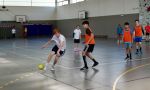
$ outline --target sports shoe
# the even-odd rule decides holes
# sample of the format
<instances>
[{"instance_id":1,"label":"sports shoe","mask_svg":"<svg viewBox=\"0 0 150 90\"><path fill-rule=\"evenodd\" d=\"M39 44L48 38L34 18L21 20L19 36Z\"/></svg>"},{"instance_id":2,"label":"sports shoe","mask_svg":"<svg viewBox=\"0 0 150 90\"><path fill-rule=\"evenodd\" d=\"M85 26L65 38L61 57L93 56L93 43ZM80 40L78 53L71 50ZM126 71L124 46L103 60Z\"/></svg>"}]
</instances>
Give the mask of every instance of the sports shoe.
<instances>
[{"instance_id":1,"label":"sports shoe","mask_svg":"<svg viewBox=\"0 0 150 90\"><path fill-rule=\"evenodd\" d=\"M51 68L51 71L55 71L55 69L53 65Z\"/></svg>"},{"instance_id":2,"label":"sports shoe","mask_svg":"<svg viewBox=\"0 0 150 90\"><path fill-rule=\"evenodd\" d=\"M96 67L99 63L97 62L95 62L92 67Z\"/></svg>"},{"instance_id":3,"label":"sports shoe","mask_svg":"<svg viewBox=\"0 0 150 90\"><path fill-rule=\"evenodd\" d=\"M125 60L128 60L129 58L130 57L126 57Z\"/></svg>"},{"instance_id":4,"label":"sports shoe","mask_svg":"<svg viewBox=\"0 0 150 90\"><path fill-rule=\"evenodd\" d=\"M79 70L87 70L88 68L89 67L84 67Z\"/></svg>"}]
</instances>

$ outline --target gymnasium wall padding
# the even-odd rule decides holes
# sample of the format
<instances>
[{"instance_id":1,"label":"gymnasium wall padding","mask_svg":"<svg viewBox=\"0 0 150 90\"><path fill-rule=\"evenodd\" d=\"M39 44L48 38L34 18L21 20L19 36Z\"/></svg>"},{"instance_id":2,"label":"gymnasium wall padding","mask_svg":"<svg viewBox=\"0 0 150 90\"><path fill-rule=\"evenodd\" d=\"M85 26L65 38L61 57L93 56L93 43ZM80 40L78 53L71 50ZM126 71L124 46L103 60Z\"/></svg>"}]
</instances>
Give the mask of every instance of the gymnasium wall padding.
<instances>
[{"instance_id":1,"label":"gymnasium wall padding","mask_svg":"<svg viewBox=\"0 0 150 90\"><path fill-rule=\"evenodd\" d=\"M36 24L32 24L30 25L24 25L26 26L28 31L27 30L27 35L28 37L37 36L51 36L52 34L52 27L54 26L50 25L46 25L38 24L40 25Z\"/></svg>"}]
</instances>

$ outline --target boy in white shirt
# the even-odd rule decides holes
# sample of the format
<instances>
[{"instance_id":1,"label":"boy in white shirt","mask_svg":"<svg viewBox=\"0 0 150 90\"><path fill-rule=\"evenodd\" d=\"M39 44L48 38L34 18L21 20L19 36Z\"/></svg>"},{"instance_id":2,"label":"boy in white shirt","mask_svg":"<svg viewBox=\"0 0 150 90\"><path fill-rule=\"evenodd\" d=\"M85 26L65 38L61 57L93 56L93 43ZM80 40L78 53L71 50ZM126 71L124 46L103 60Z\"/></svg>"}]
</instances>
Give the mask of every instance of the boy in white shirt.
<instances>
[{"instance_id":1,"label":"boy in white shirt","mask_svg":"<svg viewBox=\"0 0 150 90\"><path fill-rule=\"evenodd\" d=\"M12 32L12 38L15 38L16 36L16 30L14 25L11 32Z\"/></svg>"},{"instance_id":2,"label":"boy in white shirt","mask_svg":"<svg viewBox=\"0 0 150 90\"><path fill-rule=\"evenodd\" d=\"M79 49L79 45L81 37L81 33L80 26L76 26L78 27L74 30L73 34L74 44L74 51L78 51Z\"/></svg>"},{"instance_id":3,"label":"boy in white shirt","mask_svg":"<svg viewBox=\"0 0 150 90\"><path fill-rule=\"evenodd\" d=\"M54 34L51 40L49 40L46 44L41 47L44 48L45 48L49 46L51 42L51 41L55 41L56 44L53 48L51 52L48 57L47 62L45 66L44 70L47 70L50 62L53 56L55 56L55 59L53 64L51 70L55 70L54 67L58 61L60 57L64 55L66 47L66 40L64 36L60 33L59 29L55 28L53 31Z\"/></svg>"}]
</instances>

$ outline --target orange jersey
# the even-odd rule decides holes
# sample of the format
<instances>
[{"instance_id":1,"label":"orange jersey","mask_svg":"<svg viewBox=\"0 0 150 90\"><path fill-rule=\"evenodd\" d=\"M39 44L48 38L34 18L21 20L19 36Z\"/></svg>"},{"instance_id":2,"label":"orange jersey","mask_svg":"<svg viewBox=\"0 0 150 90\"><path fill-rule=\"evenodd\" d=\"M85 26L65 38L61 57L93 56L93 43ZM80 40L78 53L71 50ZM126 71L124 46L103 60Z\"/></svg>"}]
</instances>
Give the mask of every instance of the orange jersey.
<instances>
[{"instance_id":1,"label":"orange jersey","mask_svg":"<svg viewBox=\"0 0 150 90\"><path fill-rule=\"evenodd\" d=\"M138 37L142 37L142 27L140 26L135 26L135 36Z\"/></svg>"},{"instance_id":2,"label":"orange jersey","mask_svg":"<svg viewBox=\"0 0 150 90\"><path fill-rule=\"evenodd\" d=\"M150 33L150 26L148 25L144 27L146 28L145 29L147 33Z\"/></svg>"},{"instance_id":3,"label":"orange jersey","mask_svg":"<svg viewBox=\"0 0 150 90\"><path fill-rule=\"evenodd\" d=\"M85 44L95 44L95 41L94 36L90 42L89 41L91 37L90 35L86 34L85 35Z\"/></svg>"},{"instance_id":4,"label":"orange jersey","mask_svg":"<svg viewBox=\"0 0 150 90\"><path fill-rule=\"evenodd\" d=\"M132 38L132 34L130 30L130 28L128 31L124 30L124 32L123 37L124 35L123 40L125 42L132 42L133 41Z\"/></svg>"}]
</instances>

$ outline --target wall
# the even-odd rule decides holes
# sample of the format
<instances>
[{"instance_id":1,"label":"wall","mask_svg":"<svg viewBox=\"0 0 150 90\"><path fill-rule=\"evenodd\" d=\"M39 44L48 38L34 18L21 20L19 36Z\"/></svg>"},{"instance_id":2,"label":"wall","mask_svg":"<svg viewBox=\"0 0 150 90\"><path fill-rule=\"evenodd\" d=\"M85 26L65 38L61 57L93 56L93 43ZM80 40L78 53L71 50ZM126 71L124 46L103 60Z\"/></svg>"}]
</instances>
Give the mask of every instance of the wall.
<instances>
[{"instance_id":1,"label":"wall","mask_svg":"<svg viewBox=\"0 0 150 90\"><path fill-rule=\"evenodd\" d=\"M8 25L7 24L9 25L12 24L16 26L17 32L17 37L22 37L23 29L22 25L20 23L16 23L15 20L15 15L26 15L27 17L28 23L36 23L45 24L49 23L47 24L52 24L56 26L56 20L55 22L56 16L56 9L53 7L23 7L25 6L19 7L16 6L12 7L6 7L10 10L8 11L0 11L0 25L4 24ZM10 33L5 33L6 36L5 37L9 36L10 35L6 35ZM2 31L1 34L3 34Z\"/></svg>"},{"instance_id":2,"label":"wall","mask_svg":"<svg viewBox=\"0 0 150 90\"><path fill-rule=\"evenodd\" d=\"M140 21L143 25L144 26L148 25L147 24L147 22L150 23L150 2L149 0L140 0ZM149 11L146 10L148 10L149 8Z\"/></svg>"},{"instance_id":3,"label":"wall","mask_svg":"<svg viewBox=\"0 0 150 90\"><path fill-rule=\"evenodd\" d=\"M55 20L56 16L55 18L56 14L56 9L53 7L6 7L10 10L8 11L0 11L0 21L15 21L15 15L26 15L28 20L30 21L31 20Z\"/></svg>"},{"instance_id":4,"label":"wall","mask_svg":"<svg viewBox=\"0 0 150 90\"><path fill-rule=\"evenodd\" d=\"M139 0L86 0L85 2L81 2L76 4L74 4L63 6L57 8L57 18L58 20L67 19L71 19L78 18L78 12L82 10L84 10L88 11L89 15L89 17L106 16L114 15L125 14L130 14L139 13L139 10L135 8L138 8L139 6Z\"/></svg>"},{"instance_id":5,"label":"wall","mask_svg":"<svg viewBox=\"0 0 150 90\"><path fill-rule=\"evenodd\" d=\"M105 35L109 37L110 38L115 38L116 36L116 32L115 32L117 25L118 23L119 25L119 23L123 25L126 21L130 22L131 26L134 26L134 20L137 19L138 19L139 15L140 14L130 14L128 15L122 16L118 15L110 16L94 17L89 18L88 20L90 23L91 28L93 29L96 36L103 36ZM66 36L70 36L68 37L72 36L72 33L76 25L81 25L83 20L75 19L70 19L66 20L59 20L57 21L57 25L60 29L61 27L62 33ZM81 29L83 30L85 29ZM85 31L81 31L83 32Z\"/></svg>"},{"instance_id":6,"label":"wall","mask_svg":"<svg viewBox=\"0 0 150 90\"><path fill-rule=\"evenodd\" d=\"M88 11L90 19L89 17L88 21L89 20L94 31L97 36L103 35L107 35L109 38L113 38L117 35L115 35L115 30L118 23L119 23L123 24L125 21L129 21L132 25L134 22L134 20L139 18L139 8L138 10L139 4L139 0L87 0L87 1L75 4L63 6L57 8L57 26L62 29L63 34L64 34L67 36L71 36L74 28L75 28L76 25L81 25L82 22L83 21L78 19L78 12L82 10L84 10ZM126 15L122 17L121 16L122 14Z\"/></svg>"}]
</instances>

